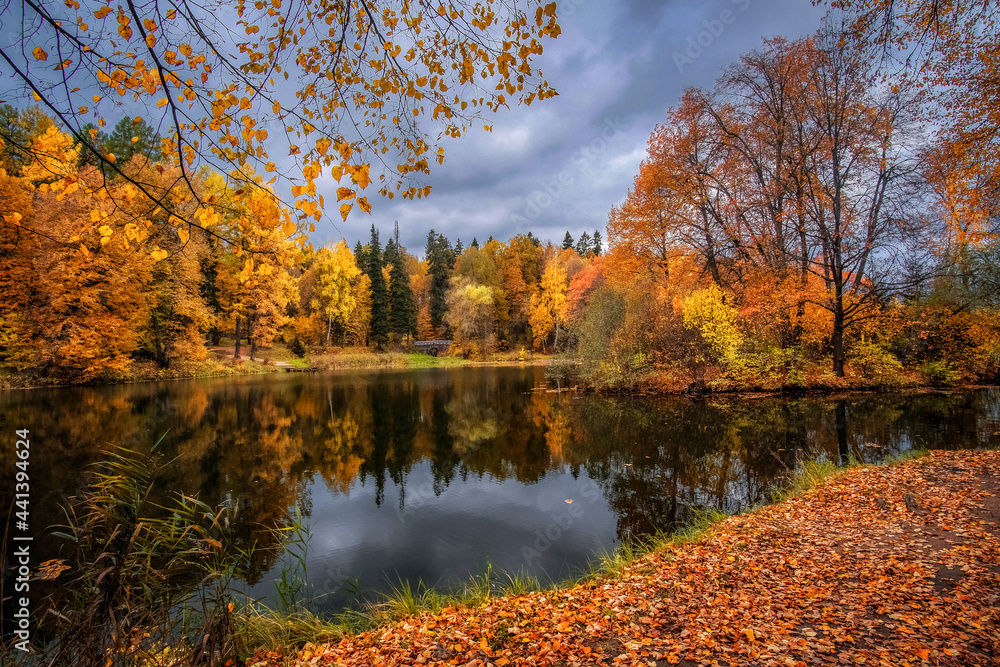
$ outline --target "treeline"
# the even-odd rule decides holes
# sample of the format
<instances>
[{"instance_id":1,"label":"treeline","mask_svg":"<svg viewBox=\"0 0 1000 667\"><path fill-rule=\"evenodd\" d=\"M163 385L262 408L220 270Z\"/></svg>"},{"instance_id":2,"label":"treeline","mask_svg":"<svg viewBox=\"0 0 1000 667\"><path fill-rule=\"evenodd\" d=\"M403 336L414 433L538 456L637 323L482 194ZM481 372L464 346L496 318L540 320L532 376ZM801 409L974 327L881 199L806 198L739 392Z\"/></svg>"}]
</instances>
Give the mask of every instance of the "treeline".
<instances>
[{"instance_id":1,"label":"treeline","mask_svg":"<svg viewBox=\"0 0 1000 667\"><path fill-rule=\"evenodd\" d=\"M455 352L470 356L527 348L568 353L583 363L564 369L594 387L683 389L694 383L716 389L766 389L994 380L1000 367L1000 289L996 165L981 156L993 154L961 134L926 131L929 86L884 78L852 35L825 31L803 41L770 40L722 73L713 91L690 89L650 137L648 154L624 203L609 212L607 254L599 231L553 245L527 234L462 244L429 230L421 259L399 244L398 229L385 240L373 225L369 239L313 250L304 238L322 214L309 202L289 211L253 173L220 175L158 164L154 132L127 118L107 137L91 131L122 159L100 166L81 163L78 146L36 110L4 110L5 136L21 138L3 147L0 198L4 223L0 235L0 365L75 381L112 378L137 359L163 366L205 358L207 345L235 342L237 357L280 340L301 356L347 346L402 350L415 340L452 338ZM120 175L148 171L132 182Z\"/></svg>"},{"instance_id":2,"label":"treeline","mask_svg":"<svg viewBox=\"0 0 1000 667\"><path fill-rule=\"evenodd\" d=\"M717 388L763 388L870 385L916 382L946 383L960 379L995 379L1000 361L1000 329L995 164L974 159L983 149L960 134L926 130L939 99L928 95L933 84L918 85L906 77L885 78L874 66L878 63L852 35L826 30L800 41L771 39L724 71L713 90L690 89L649 139L648 155L625 202L611 212L607 231L611 250L604 269L611 288L593 297L579 332L587 377L597 384L616 385L669 380L678 383L703 381Z\"/></svg>"},{"instance_id":3,"label":"treeline","mask_svg":"<svg viewBox=\"0 0 1000 667\"><path fill-rule=\"evenodd\" d=\"M235 357L257 358L259 349L282 341L301 356L347 345L399 350L416 339L451 338L466 356L519 347L563 348L570 304L579 308L598 277L603 244L599 230L574 241L568 232L562 247L540 241L529 233L503 242L493 239L464 246L430 230L422 260L400 245L397 228L384 245L374 225L369 240L350 249L345 241L315 250L304 240L318 212L285 208L259 176L235 173L227 180L207 170L194 171L160 164L155 133L140 120L124 119L110 135L91 132L115 158L110 164L94 165L82 159L79 144L36 108L18 111L5 106L1 111L8 141L2 148L0 255L0 363L5 368L76 382L117 379L137 360L163 366L205 360L209 345L235 345ZM141 172L144 190L121 176Z\"/></svg>"}]
</instances>

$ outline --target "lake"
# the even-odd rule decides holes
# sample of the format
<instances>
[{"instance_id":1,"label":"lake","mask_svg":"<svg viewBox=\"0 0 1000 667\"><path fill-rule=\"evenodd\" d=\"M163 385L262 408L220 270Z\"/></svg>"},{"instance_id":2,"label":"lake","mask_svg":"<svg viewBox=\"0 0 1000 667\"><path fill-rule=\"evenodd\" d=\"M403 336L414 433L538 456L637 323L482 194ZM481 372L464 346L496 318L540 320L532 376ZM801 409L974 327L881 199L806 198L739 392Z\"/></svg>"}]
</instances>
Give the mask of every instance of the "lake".
<instances>
[{"instance_id":1,"label":"lake","mask_svg":"<svg viewBox=\"0 0 1000 667\"><path fill-rule=\"evenodd\" d=\"M674 528L690 519L694 508L716 507L733 514L764 500L770 488L802 458L852 456L869 462L916 447L952 449L996 445L1000 436L1000 391L993 389L908 393L778 397L719 396L707 398L605 396L551 391L542 366L508 368L474 367L357 373L284 374L104 387L10 391L0 394L0 425L12 445L16 428L31 430L31 524L37 536L33 563L57 557L61 540L45 536L45 527L63 522L62 504L84 487L86 470L116 445L146 453L155 441L167 466L154 484L159 498L178 492L236 507L240 542L274 544L267 526L286 525L289 511L298 506L309 538L304 560L317 611L337 611L405 581L449 588L482 573L526 572L547 581L571 576L627 538ZM297 562L292 556L262 548L247 576L247 585L256 596L271 597L279 568ZM14 446L3 446L0 480L7 496L14 487Z\"/></svg>"}]
</instances>

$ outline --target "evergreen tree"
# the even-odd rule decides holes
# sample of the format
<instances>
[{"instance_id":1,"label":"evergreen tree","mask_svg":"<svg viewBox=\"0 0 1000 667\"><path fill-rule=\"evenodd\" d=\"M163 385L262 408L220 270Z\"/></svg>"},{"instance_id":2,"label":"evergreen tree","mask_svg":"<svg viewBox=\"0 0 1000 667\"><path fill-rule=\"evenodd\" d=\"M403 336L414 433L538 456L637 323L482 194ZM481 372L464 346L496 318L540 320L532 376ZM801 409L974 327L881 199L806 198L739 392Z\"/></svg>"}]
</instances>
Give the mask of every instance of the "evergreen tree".
<instances>
[{"instance_id":1,"label":"evergreen tree","mask_svg":"<svg viewBox=\"0 0 1000 667\"><path fill-rule=\"evenodd\" d=\"M390 265L389 302L389 330L402 338L406 335L416 338L417 320L417 308L406 265L406 254L404 250L396 249Z\"/></svg>"},{"instance_id":2,"label":"evergreen tree","mask_svg":"<svg viewBox=\"0 0 1000 667\"><path fill-rule=\"evenodd\" d=\"M354 253L357 266L367 275L368 273L368 258L369 246L363 246L359 240L354 247Z\"/></svg>"},{"instance_id":3,"label":"evergreen tree","mask_svg":"<svg viewBox=\"0 0 1000 667\"><path fill-rule=\"evenodd\" d=\"M460 238L456 242L453 253L457 256L461 255L464 251L464 246Z\"/></svg>"},{"instance_id":4,"label":"evergreen tree","mask_svg":"<svg viewBox=\"0 0 1000 667\"><path fill-rule=\"evenodd\" d=\"M371 231L371 239L366 259L365 272L371 281L371 316L369 328L369 341L375 345L381 350L385 348L388 342L389 332L389 292L382 271L382 257L378 232L372 224Z\"/></svg>"},{"instance_id":5,"label":"evergreen tree","mask_svg":"<svg viewBox=\"0 0 1000 667\"><path fill-rule=\"evenodd\" d=\"M582 257L586 256L592 249L592 244L590 235L586 232L583 232L579 238L576 245L576 252Z\"/></svg>"},{"instance_id":6,"label":"evergreen tree","mask_svg":"<svg viewBox=\"0 0 1000 667\"><path fill-rule=\"evenodd\" d=\"M591 246L595 256L599 256L603 251L601 233L596 229L592 237Z\"/></svg>"},{"instance_id":7,"label":"evergreen tree","mask_svg":"<svg viewBox=\"0 0 1000 667\"><path fill-rule=\"evenodd\" d=\"M115 155L115 165L122 165L129 161L134 155L142 155L155 162L162 160L161 137L148 123L141 119L137 122L127 117L120 120L110 135L103 139L103 148L105 152ZM102 170L109 175L113 173L107 164L102 163Z\"/></svg>"},{"instance_id":8,"label":"evergreen tree","mask_svg":"<svg viewBox=\"0 0 1000 667\"><path fill-rule=\"evenodd\" d=\"M390 237L385 246L382 252L381 261L381 265L384 267L391 266L397 258L399 254L399 249L394 239Z\"/></svg>"},{"instance_id":9,"label":"evergreen tree","mask_svg":"<svg viewBox=\"0 0 1000 667\"><path fill-rule=\"evenodd\" d=\"M431 280L430 289L430 316L431 326L436 328L443 323L445 312L447 307L445 297L448 287L448 280L455 260L455 256L446 237L431 230L428 235L425 256L428 263L428 271Z\"/></svg>"},{"instance_id":10,"label":"evergreen tree","mask_svg":"<svg viewBox=\"0 0 1000 667\"><path fill-rule=\"evenodd\" d=\"M476 237L474 237L470 247L478 249L480 248L478 241Z\"/></svg>"},{"instance_id":11,"label":"evergreen tree","mask_svg":"<svg viewBox=\"0 0 1000 667\"><path fill-rule=\"evenodd\" d=\"M535 247L540 247L541 243L537 238L533 236L533 234L529 231L527 234L527 239L533 243Z\"/></svg>"},{"instance_id":12,"label":"evergreen tree","mask_svg":"<svg viewBox=\"0 0 1000 667\"><path fill-rule=\"evenodd\" d=\"M563 240L562 245L562 249L568 249L574 247L574 240L569 231L567 231Z\"/></svg>"}]
</instances>

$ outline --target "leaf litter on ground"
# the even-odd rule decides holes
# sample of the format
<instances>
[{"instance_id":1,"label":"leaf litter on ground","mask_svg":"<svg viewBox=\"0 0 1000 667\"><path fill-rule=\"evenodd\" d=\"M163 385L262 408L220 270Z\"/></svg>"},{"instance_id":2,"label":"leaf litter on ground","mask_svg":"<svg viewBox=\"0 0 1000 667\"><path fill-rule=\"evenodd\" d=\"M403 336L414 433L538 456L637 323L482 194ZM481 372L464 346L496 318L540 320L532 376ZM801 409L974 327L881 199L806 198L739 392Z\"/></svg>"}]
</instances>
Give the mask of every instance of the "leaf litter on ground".
<instances>
[{"instance_id":1,"label":"leaf litter on ground","mask_svg":"<svg viewBox=\"0 0 1000 667\"><path fill-rule=\"evenodd\" d=\"M417 616L331 644L289 650L287 655L260 653L245 662L248 667L443 665L493 666L518 665L685 665L751 666L872 665L899 667L922 665L1000 665L1000 452L932 452L930 456L890 466L851 468L798 497L720 522L697 541L669 546L629 565L619 578L599 578L565 589L488 600L479 607L454 607Z\"/></svg>"}]
</instances>

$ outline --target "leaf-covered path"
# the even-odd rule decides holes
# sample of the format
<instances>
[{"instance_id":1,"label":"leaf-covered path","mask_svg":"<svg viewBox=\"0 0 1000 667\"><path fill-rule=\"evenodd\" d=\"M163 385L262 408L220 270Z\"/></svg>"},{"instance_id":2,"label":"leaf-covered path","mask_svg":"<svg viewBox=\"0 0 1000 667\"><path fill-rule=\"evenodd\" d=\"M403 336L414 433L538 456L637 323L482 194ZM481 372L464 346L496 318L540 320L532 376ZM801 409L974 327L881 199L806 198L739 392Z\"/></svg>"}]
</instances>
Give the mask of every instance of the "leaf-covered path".
<instances>
[{"instance_id":1,"label":"leaf-covered path","mask_svg":"<svg viewBox=\"0 0 1000 667\"><path fill-rule=\"evenodd\" d=\"M450 608L320 647L309 646L297 654L294 665L594 665L889 665L999 665L1000 657L1000 452L935 452L929 457L893 466L854 468L797 498L722 522L697 543L673 547L636 562L621 579L598 580L563 590L493 600L478 608ZM285 664L278 656L259 656L246 662L251 667Z\"/></svg>"}]
</instances>

